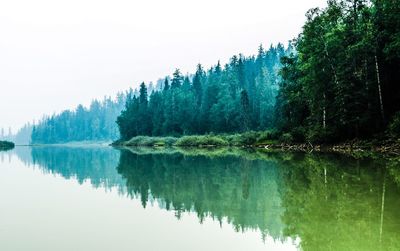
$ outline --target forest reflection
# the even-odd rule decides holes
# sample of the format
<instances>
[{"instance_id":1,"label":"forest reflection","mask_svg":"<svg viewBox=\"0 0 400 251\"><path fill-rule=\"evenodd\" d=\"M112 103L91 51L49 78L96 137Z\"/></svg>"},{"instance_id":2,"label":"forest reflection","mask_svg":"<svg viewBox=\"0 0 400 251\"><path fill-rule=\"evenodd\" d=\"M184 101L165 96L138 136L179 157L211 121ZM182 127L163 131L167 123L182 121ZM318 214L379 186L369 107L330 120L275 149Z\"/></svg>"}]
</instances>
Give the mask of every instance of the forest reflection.
<instances>
[{"instance_id":1,"label":"forest reflection","mask_svg":"<svg viewBox=\"0 0 400 251\"><path fill-rule=\"evenodd\" d=\"M354 158L338 154L266 153L252 150L232 149L159 149L137 148L115 150L107 147L98 148L94 147L79 148L69 147L33 147L15 150L20 159L29 165L39 166L45 173L54 173L68 179L73 178L80 182L89 181L96 188L103 187L107 190L117 188L123 196L140 199L144 208L150 204L157 204L161 209L173 210L178 220L185 211L196 214L200 223L208 216L221 223L226 221L238 231L256 230L261 232L261 237L270 236L277 241L284 241L290 239L299 239L301 250L400 250L400 182L399 159L367 158Z\"/></svg>"}]
</instances>

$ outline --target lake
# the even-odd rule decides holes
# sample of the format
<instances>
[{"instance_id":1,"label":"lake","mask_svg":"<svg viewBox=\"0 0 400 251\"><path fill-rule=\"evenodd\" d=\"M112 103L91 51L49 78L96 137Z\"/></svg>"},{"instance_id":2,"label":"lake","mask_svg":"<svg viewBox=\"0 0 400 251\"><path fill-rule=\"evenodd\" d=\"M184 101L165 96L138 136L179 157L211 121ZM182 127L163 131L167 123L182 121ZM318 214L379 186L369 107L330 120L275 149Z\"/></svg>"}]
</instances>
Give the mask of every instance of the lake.
<instances>
[{"instance_id":1,"label":"lake","mask_svg":"<svg viewBox=\"0 0 400 251\"><path fill-rule=\"evenodd\" d=\"M118 149L102 146L75 147L57 146L27 147L19 146L12 150L0 153L0 250L237 250L400 250L400 159L389 160L382 158L355 158L337 154L272 152L266 153L253 150L229 149L154 149L144 148Z\"/></svg>"}]
</instances>

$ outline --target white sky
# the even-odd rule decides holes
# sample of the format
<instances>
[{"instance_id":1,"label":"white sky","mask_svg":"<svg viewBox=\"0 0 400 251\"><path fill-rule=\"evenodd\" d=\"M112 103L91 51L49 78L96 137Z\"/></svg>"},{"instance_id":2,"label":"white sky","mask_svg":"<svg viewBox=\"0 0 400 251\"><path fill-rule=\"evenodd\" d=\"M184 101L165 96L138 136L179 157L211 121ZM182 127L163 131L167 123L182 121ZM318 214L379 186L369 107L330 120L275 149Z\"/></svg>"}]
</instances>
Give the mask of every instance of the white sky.
<instances>
[{"instance_id":1,"label":"white sky","mask_svg":"<svg viewBox=\"0 0 400 251\"><path fill-rule=\"evenodd\" d=\"M325 0L197 0L114 0L110 1L94 0L0 0L0 128L12 126L14 131L28 121L37 120L44 114L49 114L74 107L80 103L88 105L92 99L115 94L130 87L135 88L142 81L149 82L172 73L175 68L180 68L183 73L194 72L196 64L201 63L207 68L220 60L225 63L232 55L240 53L246 55L255 54L260 43L268 48L271 43L285 42L297 36L305 20L304 14L309 8L325 6Z\"/></svg>"}]
</instances>

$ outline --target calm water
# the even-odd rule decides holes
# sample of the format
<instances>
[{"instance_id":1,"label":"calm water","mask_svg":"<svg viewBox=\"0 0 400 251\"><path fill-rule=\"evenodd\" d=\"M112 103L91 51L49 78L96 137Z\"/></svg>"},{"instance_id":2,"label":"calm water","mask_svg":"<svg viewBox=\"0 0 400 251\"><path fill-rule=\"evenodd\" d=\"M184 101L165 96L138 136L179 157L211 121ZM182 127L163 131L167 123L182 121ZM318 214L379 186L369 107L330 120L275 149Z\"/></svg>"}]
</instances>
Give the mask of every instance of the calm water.
<instances>
[{"instance_id":1,"label":"calm water","mask_svg":"<svg viewBox=\"0 0 400 251\"><path fill-rule=\"evenodd\" d=\"M209 250L400 250L400 161L389 161L381 159L354 159L338 155L319 154L265 153L226 149L216 151L196 150L156 150L142 149L118 150L107 147L17 147L12 151L0 152L0 250Z\"/></svg>"}]
</instances>

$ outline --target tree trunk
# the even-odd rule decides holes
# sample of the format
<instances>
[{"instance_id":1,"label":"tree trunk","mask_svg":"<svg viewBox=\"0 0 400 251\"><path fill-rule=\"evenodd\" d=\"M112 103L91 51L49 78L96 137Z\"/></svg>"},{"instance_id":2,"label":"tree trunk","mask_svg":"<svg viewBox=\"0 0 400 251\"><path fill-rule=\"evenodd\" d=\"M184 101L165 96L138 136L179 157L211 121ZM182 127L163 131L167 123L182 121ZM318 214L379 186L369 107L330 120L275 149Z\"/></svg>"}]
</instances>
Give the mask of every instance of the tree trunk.
<instances>
[{"instance_id":1,"label":"tree trunk","mask_svg":"<svg viewBox=\"0 0 400 251\"><path fill-rule=\"evenodd\" d=\"M385 124L385 119L383 103L382 93L380 77L379 68L378 60L376 54L375 56L375 67L377 79L378 90L380 106L380 110L382 118L382 120Z\"/></svg>"},{"instance_id":2,"label":"tree trunk","mask_svg":"<svg viewBox=\"0 0 400 251\"><path fill-rule=\"evenodd\" d=\"M367 106L369 112L371 107L369 96L369 89L368 72L368 63L367 59L364 59L364 66L365 82L366 92Z\"/></svg>"},{"instance_id":3,"label":"tree trunk","mask_svg":"<svg viewBox=\"0 0 400 251\"><path fill-rule=\"evenodd\" d=\"M324 100L323 109L323 129L326 129L326 96L324 92L323 96Z\"/></svg>"}]
</instances>

